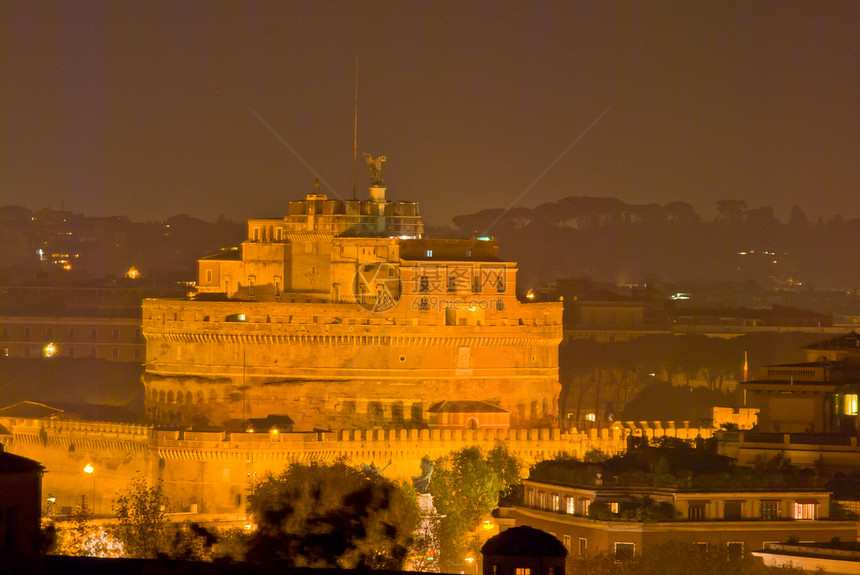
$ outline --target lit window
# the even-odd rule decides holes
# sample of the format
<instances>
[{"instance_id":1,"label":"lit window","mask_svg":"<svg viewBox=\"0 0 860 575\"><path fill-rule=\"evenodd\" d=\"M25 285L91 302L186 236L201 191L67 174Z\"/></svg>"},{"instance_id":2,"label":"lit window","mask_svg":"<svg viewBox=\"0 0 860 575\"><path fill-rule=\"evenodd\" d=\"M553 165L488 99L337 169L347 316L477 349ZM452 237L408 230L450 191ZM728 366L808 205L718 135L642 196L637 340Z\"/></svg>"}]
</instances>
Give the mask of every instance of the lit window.
<instances>
[{"instance_id":1,"label":"lit window","mask_svg":"<svg viewBox=\"0 0 860 575\"><path fill-rule=\"evenodd\" d=\"M565 548L569 551L570 551L571 545L571 539L570 535L563 535L563 544Z\"/></svg>"},{"instance_id":2,"label":"lit window","mask_svg":"<svg viewBox=\"0 0 860 575\"><path fill-rule=\"evenodd\" d=\"M529 568L516 568L515 571L515 575L531 575L531 569Z\"/></svg>"},{"instance_id":3,"label":"lit window","mask_svg":"<svg viewBox=\"0 0 860 575\"><path fill-rule=\"evenodd\" d=\"M575 512L575 503L576 501L574 497L567 497L566 500L566 513L570 514L574 514Z\"/></svg>"},{"instance_id":4,"label":"lit window","mask_svg":"<svg viewBox=\"0 0 860 575\"><path fill-rule=\"evenodd\" d=\"M427 249L425 253L426 253L426 257L431 258L429 257L433 257L433 250L431 249Z\"/></svg>"},{"instance_id":5,"label":"lit window","mask_svg":"<svg viewBox=\"0 0 860 575\"><path fill-rule=\"evenodd\" d=\"M815 502L796 502L794 505L794 519L803 520L812 520L816 519L817 503Z\"/></svg>"},{"instance_id":6,"label":"lit window","mask_svg":"<svg viewBox=\"0 0 860 575\"><path fill-rule=\"evenodd\" d=\"M585 417L586 420L588 421L592 421L592 422L596 421L596 414L594 413L587 413Z\"/></svg>"},{"instance_id":7,"label":"lit window","mask_svg":"<svg viewBox=\"0 0 860 575\"><path fill-rule=\"evenodd\" d=\"M844 396L844 415L858 415L858 394L849 394Z\"/></svg>"},{"instance_id":8,"label":"lit window","mask_svg":"<svg viewBox=\"0 0 860 575\"><path fill-rule=\"evenodd\" d=\"M560 509L560 496L557 494L553 494L551 497L551 509L554 511L559 511Z\"/></svg>"},{"instance_id":9,"label":"lit window","mask_svg":"<svg viewBox=\"0 0 860 575\"><path fill-rule=\"evenodd\" d=\"M614 514L618 514L620 511L620 506L619 502L610 502L608 503L610 510L610 512Z\"/></svg>"}]
</instances>

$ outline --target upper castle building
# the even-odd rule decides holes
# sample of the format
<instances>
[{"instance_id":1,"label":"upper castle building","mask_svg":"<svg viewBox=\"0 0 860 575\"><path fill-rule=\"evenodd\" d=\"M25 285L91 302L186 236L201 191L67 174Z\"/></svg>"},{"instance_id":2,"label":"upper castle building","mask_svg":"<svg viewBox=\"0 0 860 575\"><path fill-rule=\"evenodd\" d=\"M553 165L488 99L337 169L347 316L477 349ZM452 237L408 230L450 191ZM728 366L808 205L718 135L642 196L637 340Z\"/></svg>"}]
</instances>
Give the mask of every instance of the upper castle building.
<instances>
[{"instance_id":1,"label":"upper castle building","mask_svg":"<svg viewBox=\"0 0 860 575\"><path fill-rule=\"evenodd\" d=\"M558 346L562 337L562 303L521 303L516 296L516 263L498 259L498 246L492 238L426 239L417 203L389 201L378 174L369 199L341 201L320 194L318 188L303 200L290 202L289 215L279 218L249 220L247 237L241 246L200 259L197 293L185 299L146 299L143 304L143 334L146 341L145 398L148 417L163 424L248 428L250 421L277 415L280 422L292 420L295 430L344 428L549 426L556 421L558 391Z\"/></svg>"}]
</instances>

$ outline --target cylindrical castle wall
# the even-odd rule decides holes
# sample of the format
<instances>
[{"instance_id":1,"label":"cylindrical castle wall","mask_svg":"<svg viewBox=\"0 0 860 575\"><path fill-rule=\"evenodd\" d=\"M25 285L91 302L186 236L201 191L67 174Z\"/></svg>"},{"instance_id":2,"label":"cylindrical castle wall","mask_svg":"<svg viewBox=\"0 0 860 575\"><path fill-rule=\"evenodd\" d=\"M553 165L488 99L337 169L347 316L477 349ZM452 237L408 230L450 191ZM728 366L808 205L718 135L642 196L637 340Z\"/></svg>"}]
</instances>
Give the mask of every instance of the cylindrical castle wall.
<instances>
[{"instance_id":1,"label":"cylindrical castle wall","mask_svg":"<svg viewBox=\"0 0 860 575\"><path fill-rule=\"evenodd\" d=\"M217 305L152 299L144 305L144 334L147 339L146 410L153 421L164 423L222 425L228 421L277 414L290 415L300 427L342 427L426 425L426 409L440 400L483 400L496 403L511 413L512 426L552 425L560 386L557 375L557 345L561 338L559 305L557 323L540 325L534 320L471 326L428 325L433 318L415 314L377 314L359 311L355 306L331 304L292 305L221 302Z\"/></svg>"}]
</instances>

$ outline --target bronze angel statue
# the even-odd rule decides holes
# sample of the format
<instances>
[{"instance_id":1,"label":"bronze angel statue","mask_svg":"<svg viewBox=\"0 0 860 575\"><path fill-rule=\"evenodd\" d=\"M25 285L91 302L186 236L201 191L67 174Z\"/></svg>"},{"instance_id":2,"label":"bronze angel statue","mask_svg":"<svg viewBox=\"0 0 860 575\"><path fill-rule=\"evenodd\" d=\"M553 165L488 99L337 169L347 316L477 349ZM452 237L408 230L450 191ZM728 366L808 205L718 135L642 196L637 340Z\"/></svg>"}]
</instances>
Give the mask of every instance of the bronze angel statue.
<instances>
[{"instance_id":1,"label":"bronze angel statue","mask_svg":"<svg viewBox=\"0 0 860 575\"><path fill-rule=\"evenodd\" d=\"M372 155L365 152L363 154L370 169L370 174L372 185L377 186L383 185L382 164L387 161L387 156L380 156L374 159Z\"/></svg>"}]
</instances>

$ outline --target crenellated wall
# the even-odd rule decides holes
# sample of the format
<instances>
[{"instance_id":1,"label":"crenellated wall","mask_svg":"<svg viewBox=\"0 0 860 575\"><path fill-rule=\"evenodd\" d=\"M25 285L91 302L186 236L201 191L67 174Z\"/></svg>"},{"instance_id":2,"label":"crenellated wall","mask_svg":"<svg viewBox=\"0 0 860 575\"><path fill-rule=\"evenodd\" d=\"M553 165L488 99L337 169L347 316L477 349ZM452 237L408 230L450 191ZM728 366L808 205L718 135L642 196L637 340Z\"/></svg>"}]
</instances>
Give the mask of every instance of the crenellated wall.
<instances>
[{"instance_id":1,"label":"crenellated wall","mask_svg":"<svg viewBox=\"0 0 860 575\"><path fill-rule=\"evenodd\" d=\"M684 439L709 438L713 429L692 427L688 423L628 422L608 428L562 433L559 429L451 430L406 429L348 430L333 432L274 433L243 433L182 431L121 424L49 420L0 419L0 425L11 433L0 436L7 451L40 461L46 468L43 484L43 499L53 494L58 508L75 506L83 495L94 502L97 514L111 514L111 504L116 494L139 472L151 480L162 479L171 503L171 511L196 511L201 513L244 514L246 493L251 483L269 472L277 473L292 462L333 461L343 459L354 465L375 465L388 477L404 480L420 475L420 460L426 456L434 460L469 445L489 450L501 440L527 464L567 452L582 457L588 450L599 449L608 454L616 454L626 449L626 437L631 434L652 437L667 435ZM95 470L91 475L82 471L89 462Z\"/></svg>"}]
</instances>

